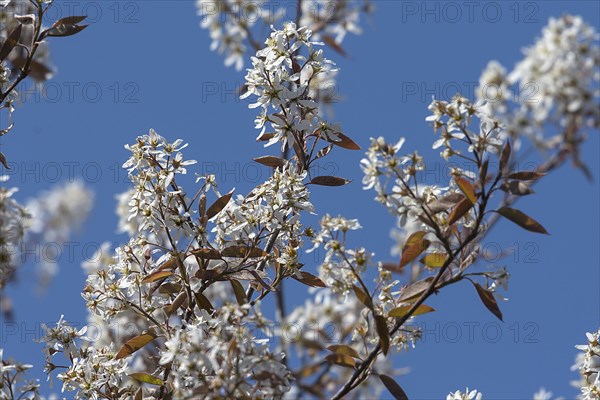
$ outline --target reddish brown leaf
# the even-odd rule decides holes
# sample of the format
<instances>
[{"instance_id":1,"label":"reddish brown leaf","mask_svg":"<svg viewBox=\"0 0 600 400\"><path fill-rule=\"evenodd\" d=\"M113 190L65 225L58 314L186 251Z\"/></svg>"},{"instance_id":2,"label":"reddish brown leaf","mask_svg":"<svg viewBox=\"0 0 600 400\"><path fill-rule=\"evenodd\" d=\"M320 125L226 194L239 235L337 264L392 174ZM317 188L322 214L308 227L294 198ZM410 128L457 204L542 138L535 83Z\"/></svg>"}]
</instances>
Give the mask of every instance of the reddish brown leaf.
<instances>
[{"instance_id":1,"label":"reddish brown leaf","mask_svg":"<svg viewBox=\"0 0 600 400\"><path fill-rule=\"evenodd\" d=\"M257 137L256 141L268 141L271 139L275 136L275 133L273 132L266 132L264 133L263 133Z\"/></svg>"},{"instance_id":2,"label":"reddish brown leaf","mask_svg":"<svg viewBox=\"0 0 600 400\"><path fill-rule=\"evenodd\" d=\"M344 49L342 48L340 44L337 43L334 38L325 35L322 38L325 43L341 55L345 57L347 57L348 56Z\"/></svg>"},{"instance_id":3,"label":"reddish brown leaf","mask_svg":"<svg viewBox=\"0 0 600 400\"><path fill-rule=\"evenodd\" d=\"M390 338L386 320L384 316L378 315L373 316L375 319L376 329L379 336L379 342L381 346L382 351L384 355L387 355L390 345Z\"/></svg>"},{"instance_id":4,"label":"reddish brown leaf","mask_svg":"<svg viewBox=\"0 0 600 400\"><path fill-rule=\"evenodd\" d=\"M506 167L508 167L510 161L511 151L511 146L509 141L507 141L501 153L499 160L499 170L501 174L502 174Z\"/></svg>"},{"instance_id":5,"label":"reddish brown leaf","mask_svg":"<svg viewBox=\"0 0 600 400\"><path fill-rule=\"evenodd\" d=\"M501 185L501 189L506 192L515 195L522 196L532 194L534 193L533 189L525 183L520 181L516 181L506 181Z\"/></svg>"},{"instance_id":6,"label":"reddish brown leaf","mask_svg":"<svg viewBox=\"0 0 600 400\"><path fill-rule=\"evenodd\" d=\"M158 271L166 270L169 269L174 269L176 268L178 264L178 260L177 257L172 257L161 265L161 266L158 267Z\"/></svg>"},{"instance_id":7,"label":"reddish brown leaf","mask_svg":"<svg viewBox=\"0 0 600 400\"><path fill-rule=\"evenodd\" d=\"M214 217L216 215L221 211L223 210L230 200L233 194L233 191L232 191L224 195L215 201L208 209L206 213L207 218L210 219Z\"/></svg>"},{"instance_id":8,"label":"reddish brown leaf","mask_svg":"<svg viewBox=\"0 0 600 400\"><path fill-rule=\"evenodd\" d=\"M326 156L328 154L329 154L333 147L333 144L331 144L321 149L314 158L314 160L316 160Z\"/></svg>"},{"instance_id":9,"label":"reddish brown leaf","mask_svg":"<svg viewBox=\"0 0 600 400\"><path fill-rule=\"evenodd\" d=\"M337 146L344 148L348 150L359 150L361 149L359 145L352 140L352 139L341 132L335 132L335 135L339 137L341 139L338 141L332 141L331 143Z\"/></svg>"},{"instance_id":10,"label":"reddish brown leaf","mask_svg":"<svg viewBox=\"0 0 600 400\"><path fill-rule=\"evenodd\" d=\"M56 27L62 25L73 25L77 24L81 22L87 18L87 16L67 16L56 21L52 26L52 27Z\"/></svg>"},{"instance_id":11,"label":"reddish brown leaf","mask_svg":"<svg viewBox=\"0 0 600 400\"><path fill-rule=\"evenodd\" d=\"M452 225L461 218L472 208L473 204L470 199L466 197L456 205L451 212L448 217L448 225Z\"/></svg>"},{"instance_id":12,"label":"reddish brown leaf","mask_svg":"<svg viewBox=\"0 0 600 400\"><path fill-rule=\"evenodd\" d=\"M282 167L286 164L286 160L282 158L274 156L264 156L252 159L256 162L269 167L274 168Z\"/></svg>"},{"instance_id":13,"label":"reddish brown leaf","mask_svg":"<svg viewBox=\"0 0 600 400\"><path fill-rule=\"evenodd\" d=\"M396 400L408 400L408 397L402 388L398 384L394 379L386 375L378 374L379 378L389 392L393 395Z\"/></svg>"},{"instance_id":14,"label":"reddish brown leaf","mask_svg":"<svg viewBox=\"0 0 600 400\"><path fill-rule=\"evenodd\" d=\"M234 291L235 296L239 305L243 305L248 302L247 301L247 297L244 289L240 282L234 279L230 280L231 285Z\"/></svg>"},{"instance_id":15,"label":"reddish brown leaf","mask_svg":"<svg viewBox=\"0 0 600 400\"><path fill-rule=\"evenodd\" d=\"M472 184L466 179L462 177L454 177L455 180L460 189L473 204L477 202L477 197L475 193L475 190Z\"/></svg>"},{"instance_id":16,"label":"reddish brown leaf","mask_svg":"<svg viewBox=\"0 0 600 400\"><path fill-rule=\"evenodd\" d=\"M353 285L353 289L358 299L366 306L370 309L372 309L373 305L371 297L366 293L359 287L355 285Z\"/></svg>"},{"instance_id":17,"label":"reddish brown leaf","mask_svg":"<svg viewBox=\"0 0 600 400\"><path fill-rule=\"evenodd\" d=\"M423 293L428 288L430 284L434 277L428 277L423 280L415 282L407 286L401 290L400 295L397 302L406 302L415 298Z\"/></svg>"},{"instance_id":18,"label":"reddish brown leaf","mask_svg":"<svg viewBox=\"0 0 600 400\"><path fill-rule=\"evenodd\" d=\"M199 292L195 292L194 295L197 304L200 309L204 309L210 313L215 310L209 299L201 293Z\"/></svg>"},{"instance_id":19,"label":"reddish brown leaf","mask_svg":"<svg viewBox=\"0 0 600 400\"><path fill-rule=\"evenodd\" d=\"M61 24L60 24L47 30L42 33L42 36L59 37L63 37L75 35L85 29L88 25Z\"/></svg>"},{"instance_id":20,"label":"reddish brown leaf","mask_svg":"<svg viewBox=\"0 0 600 400\"><path fill-rule=\"evenodd\" d=\"M157 336L154 332L150 331L134 337L126 342L120 349L114 358L117 360L121 359L130 355L142 348L149 343L154 340Z\"/></svg>"},{"instance_id":21,"label":"reddish brown leaf","mask_svg":"<svg viewBox=\"0 0 600 400\"><path fill-rule=\"evenodd\" d=\"M351 181L345 179L340 177L332 176L320 176L313 178L310 183L313 184L325 186L342 186L347 184L351 182Z\"/></svg>"},{"instance_id":22,"label":"reddish brown leaf","mask_svg":"<svg viewBox=\"0 0 600 400\"><path fill-rule=\"evenodd\" d=\"M428 204L427 205L433 214L436 214L443 211L447 211L449 209L454 206L462 200L465 199L465 196L459 193L452 193L440 199L435 200Z\"/></svg>"},{"instance_id":23,"label":"reddish brown leaf","mask_svg":"<svg viewBox=\"0 0 600 400\"><path fill-rule=\"evenodd\" d=\"M181 292L175 299L172 304L170 304L166 305L163 309L165 313L169 316L173 314L186 302L187 298L187 294L185 292Z\"/></svg>"},{"instance_id":24,"label":"reddish brown leaf","mask_svg":"<svg viewBox=\"0 0 600 400\"><path fill-rule=\"evenodd\" d=\"M519 210L508 207L502 207L496 211L506 218L525 229L536 233L549 234L544 227L536 221Z\"/></svg>"},{"instance_id":25,"label":"reddish brown leaf","mask_svg":"<svg viewBox=\"0 0 600 400\"><path fill-rule=\"evenodd\" d=\"M217 250L209 248L201 248L199 249L194 249L190 251L190 254L203 259L222 259L222 256Z\"/></svg>"},{"instance_id":26,"label":"reddish brown leaf","mask_svg":"<svg viewBox=\"0 0 600 400\"><path fill-rule=\"evenodd\" d=\"M330 354L325 357L325 360L332 364L334 364L350 368L355 368L356 362L352 357L346 355L340 354Z\"/></svg>"},{"instance_id":27,"label":"reddish brown leaf","mask_svg":"<svg viewBox=\"0 0 600 400\"><path fill-rule=\"evenodd\" d=\"M265 251L257 247L239 246L230 246L226 248L221 251L221 255L224 257L243 258L256 258L263 257L269 255Z\"/></svg>"},{"instance_id":28,"label":"reddish brown leaf","mask_svg":"<svg viewBox=\"0 0 600 400\"><path fill-rule=\"evenodd\" d=\"M474 282L472 282L484 306L498 318L502 321L503 317L501 312L495 299L493 293Z\"/></svg>"},{"instance_id":29,"label":"reddish brown leaf","mask_svg":"<svg viewBox=\"0 0 600 400\"><path fill-rule=\"evenodd\" d=\"M0 62L5 60L13 49L18 43L21 35L22 29L22 24L18 24L12 31L4 42L0 48Z\"/></svg>"},{"instance_id":30,"label":"reddish brown leaf","mask_svg":"<svg viewBox=\"0 0 600 400\"><path fill-rule=\"evenodd\" d=\"M306 285L313 287L327 287L326 285L320 278L309 273L304 271L300 271L301 278L296 277L298 276L293 275L291 276L295 279L305 284Z\"/></svg>"},{"instance_id":31,"label":"reddish brown leaf","mask_svg":"<svg viewBox=\"0 0 600 400\"><path fill-rule=\"evenodd\" d=\"M424 239L426 232L424 231L419 231L414 233L408 238L406 243L403 247L401 259L399 266L401 268L405 266L412 261L422 253L428 248L431 242L428 240Z\"/></svg>"},{"instance_id":32,"label":"reddish brown leaf","mask_svg":"<svg viewBox=\"0 0 600 400\"><path fill-rule=\"evenodd\" d=\"M154 282L161 279L166 278L172 275L173 275L173 271L164 270L162 271L156 271L150 274L144 278L141 282L144 283L149 283Z\"/></svg>"},{"instance_id":33,"label":"reddish brown leaf","mask_svg":"<svg viewBox=\"0 0 600 400\"><path fill-rule=\"evenodd\" d=\"M347 345L346 345L340 344L342 345L331 345L327 347L328 350L336 354L340 354L352 357L357 359L361 359L361 358L357 351L353 348Z\"/></svg>"},{"instance_id":34,"label":"reddish brown leaf","mask_svg":"<svg viewBox=\"0 0 600 400\"><path fill-rule=\"evenodd\" d=\"M534 171L518 171L520 172L515 172L510 174L508 177L510 179L528 181L536 180L546 175L545 173L542 173Z\"/></svg>"}]
</instances>

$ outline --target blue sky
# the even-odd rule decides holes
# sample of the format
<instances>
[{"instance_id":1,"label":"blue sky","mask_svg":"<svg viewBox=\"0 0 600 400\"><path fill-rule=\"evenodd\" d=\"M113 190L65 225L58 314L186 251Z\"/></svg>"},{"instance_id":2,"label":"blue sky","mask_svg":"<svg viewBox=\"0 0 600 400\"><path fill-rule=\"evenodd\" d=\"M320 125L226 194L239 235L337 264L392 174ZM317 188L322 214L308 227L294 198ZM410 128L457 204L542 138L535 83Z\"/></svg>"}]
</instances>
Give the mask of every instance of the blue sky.
<instances>
[{"instance_id":1,"label":"blue sky","mask_svg":"<svg viewBox=\"0 0 600 400\"><path fill-rule=\"evenodd\" d=\"M45 95L26 94L24 106L17 107L15 129L2 139L2 149L14 166L10 183L21 188L17 198L22 200L52 186L57 165L61 180L80 178L96 192L95 208L76 241L74 257L61 256L61 271L45 296L38 296L33 287L34 271L30 264L21 271L18 283L7 290L15 304L17 325L5 325L0 343L7 354L42 367L41 346L32 342L40 323L57 321L61 314L74 323L85 323L85 307L80 295L85 278L79 265L86 249L105 241L122 242L126 238L115 234L114 195L127 189L126 174L118 169L128 154L122 147L152 127L171 139L179 137L190 143L186 157L199 160L196 171L222 174L221 189L235 187L242 193L267 177L267 170L257 169L250 159L278 151L255 143L254 111L232 93L243 81L244 73L223 67L223 58L209 51L209 35L200 28L193 1L72 2L57 4L62 15L89 13L93 24L81 34L70 38L57 38L49 45L59 74L45 85ZM551 236L530 235L509 222L502 222L488 239L489 250L517 246L518 254L498 262L506 264L512 275L507 302L500 304L506 321L498 322L481 304L473 288L465 282L446 289L428 303L439 311L420 318L426 339L412 351L395 356L395 366L411 368L411 374L397 378L411 399L439 398L466 386L479 389L489 399L526 399L542 386L558 395L576 396L569 383L576 375L569 371L576 352L573 346L585 342L585 332L597 329L600 324L599 184L599 139L594 133L583 148L583 157L596 177L592 184L568 165L548 177L518 207L544 224ZM364 34L348 37L343 46L352 57L345 59L330 50L329 55L341 68L337 88L344 100L335 105L335 119L362 148L368 147L369 137L383 135L391 141L405 135L407 152L416 148L432 162L439 159L430 146L435 137L425 119L431 96L450 97L460 88L468 98L488 60L496 59L510 69L521 57L521 49L536 38L549 17L569 13L581 15L598 30L600 22L600 5L595 1L473 2L469 9L464 2L420 2L374 1L376 12L362 23ZM356 240L385 260L391 260L389 230L395 223L383 208L372 201L373 192L361 191L359 162L364 152L334 152L324 167L327 172L355 180L344 188L313 188L318 213L340 214L360 220L363 227Z\"/></svg>"}]
</instances>

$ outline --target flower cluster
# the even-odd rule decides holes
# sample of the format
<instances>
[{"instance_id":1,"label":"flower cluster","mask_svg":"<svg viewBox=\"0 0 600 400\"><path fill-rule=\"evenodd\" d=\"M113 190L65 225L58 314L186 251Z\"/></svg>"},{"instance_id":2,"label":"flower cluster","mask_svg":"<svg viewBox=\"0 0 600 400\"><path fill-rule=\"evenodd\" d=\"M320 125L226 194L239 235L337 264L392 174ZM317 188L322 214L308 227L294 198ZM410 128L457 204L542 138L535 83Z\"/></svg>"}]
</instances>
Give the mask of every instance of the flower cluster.
<instances>
[{"instance_id":1,"label":"flower cluster","mask_svg":"<svg viewBox=\"0 0 600 400\"><path fill-rule=\"evenodd\" d=\"M286 241L299 237L302 232L302 226L299 221L301 211L311 212L315 209L309 199L310 194L303 182L308 174L305 170L299 174L293 164L288 164L282 169L277 169L267 181L254 189L245 197L240 195L225 208L215 220L216 240L221 244L236 243L240 244L252 242L262 234L271 234L275 231L279 232L277 244L282 244Z\"/></svg>"},{"instance_id":2,"label":"flower cluster","mask_svg":"<svg viewBox=\"0 0 600 400\"><path fill-rule=\"evenodd\" d=\"M134 192L129 192L131 196L128 203L130 210L129 220L139 217L140 221L139 230L154 235L160 235L164 228L172 229L176 238L183 236L196 234L190 221L190 213L181 202L183 194L174 181L175 174L187 174L186 166L196 164L196 160L184 160L181 150L188 146L179 139L171 143L151 129L147 135L138 136L136 144L124 146L132 153L130 157L122 166L128 170L129 178L134 185Z\"/></svg>"},{"instance_id":3,"label":"flower cluster","mask_svg":"<svg viewBox=\"0 0 600 400\"><path fill-rule=\"evenodd\" d=\"M364 306L356 297L338 295L328 288L311 291L311 298L306 300L304 304L294 309L287 317L280 334L283 340L292 344L300 357L314 359L318 358L319 353L330 351L340 344L351 347L360 354L369 350L366 344L377 340L377 336L365 312ZM326 375L311 363L301 368L297 376L301 381L313 375L319 377L316 382L310 382L317 394L335 383L339 384L347 380L352 370L344 367L334 368ZM375 380L369 380L359 386L354 394L358 398L378 398L383 390L381 383ZM389 361L384 357L378 357L373 367L380 373L393 373ZM292 399L298 392L298 387L294 386L289 394Z\"/></svg>"},{"instance_id":4,"label":"flower cluster","mask_svg":"<svg viewBox=\"0 0 600 400\"><path fill-rule=\"evenodd\" d=\"M564 126L569 122L565 120L570 116L578 115L593 126L598 127L600 114L597 101L599 94L597 85L600 78L600 48L594 43L599 37L594 28L584 23L582 17L566 15L558 19L552 18L542 32L542 37L531 47L525 50L525 57L508 77L510 83L518 83L522 89L529 83L533 83L537 93L532 100L523 102L533 118L534 123L540 125L551 116L551 110L555 109L555 118Z\"/></svg>"},{"instance_id":5,"label":"flower cluster","mask_svg":"<svg viewBox=\"0 0 600 400\"><path fill-rule=\"evenodd\" d=\"M10 399L14 398L14 395L19 394L19 398L29 400L35 399L36 400L41 398L38 392L40 385L38 380L28 380L25 376L26 372L33 367L31 364L23 364L11 359L4 359L4 349L0 348L0 399Z\"/></svg>"},{"instance_id":6,"label":"flower cluster","mask_svg":"<svg viewBox=\"0 0 600 400\"><path fill-rule=\"evenodd\" d=\"M482 393L481 393L476 390L469 390L469 388L466 388L465 392L462 392L458 390L455 392L451 393L447 395L446 400L481 400L483 397Z\"/></svg>"},{"instance_id":7,"label":"flower cluster","mask_svg":"<svg viewBox=\"0 0 600 400\"><path fill-rule=\"evenodd\" d=\"M211 50L216 50L220 54L225 54L225 66L234 65L238 71L242 69L247 49L247 42L253 43L251 36L251 29L261 18L267 23L271 22L264 17L270 14L264 12L261 7L265 0L254 0L250 1L240 0L226 0L222 1L210 0L196 0L198 14L202 17L201 28L208 29L212 42L210 46Z\"/></svg>"},{"instance_id":8,"label":"flower cluster","mask_svg":"<svg viewBox=\"0 0 600 400\"><path fill-rule=\"evenodd\" d=\"M352 291L352 287L368 264L372 255L366 252L364 248L353 250L346 249L346 235L349 230L355 230L360 229L360 225L357 219L350 220L340 216L336 217L332 217L327 214L320 220L320 225L321 229L313 239L314 246L311 251L323 244L327 252L322 263L319 265L319 276L328 287L332 288L333 292L337 294L345 295Z\"/></svg>"},{"instance_id":9,"label":"flower cluster","mask_svg":"<svg viewBox=\"0 0 600 400\"><path fill-rule=\"evenodd\" d=\"M86 336L87 327L77 329L69 325L61 316L55 327L42 326L46 334L40 341L45 343L44 353L46 354L46 371L50 372L60 367L52 361L56 355L62 353L65 359L69 361L71 365L63 372L58 374L58 378L63 382L62 391L74 391L74 399L95 399L117 397L123 398L134 394L134 386L125 383L128 365L126 360L117 358L112 344L106 347L94 347L87 345L90 338Z\"/></svg>"},{"instance_id":10,"label":"flower cluster","mask_svg":"<svg viewBox=\"0 0 600 400\"><path fill-rule=\"evenodd\" d=\"M242 97L253 95L259 98L249 108L261 107L262 112L256 119L256 128L261 130L257 140L268 140L266 146L281 142L283 146L304 148L305 142L309 135L331 141L340 141L339 137L335 134L336 129L320 118L317 104L310 94L309 86L315 76L333 71L333 63L325 58L322 50L314 47L319 44L310 40L312 32L304 27L298 29L294 23L286 23L283 30L275 30L266 41L266 47L258 51L252 59L253 67L249 69L246 78L247 91ZM274 132L266 133L269 123ZM301 54L305 48L308 54Z\"/></svg>"},{"instance_id":11,"label":"flower cluster","mask_svg":"<svg viewBox=\"0 0 600 400\"><path fill-rule=\"evenodd\" d=\"M253 325L253 318L248 315L251 311L248 305L242 307L234 304L228 304L210 317L206 312L194 323L187 324L184 329L178 331L165 344L166 350L162 353L160 364L169 366L173 371L174 397L179 398L188 398L198 396L208 399L231 398L243 397L247 398L266 399L281 398L290 388L291 374L283 361L283 356L273 353L268 349L267 340L256 339L247 324Z\"/></svg>"},{"instance_id":12,"label":"flower cluster","mask_svg":"<svg viewBox=\"0 0 600 400\"><path fill-rule=\"evenodd\" d=\"M252 33L260 22L262 28L270 26L284 19L298 21L300 26L305 26L319 35L327 38L335 48L341 49L340 46L347 33L360 34L362 30L359 25L360 14L372 12L372 6L368 0L362 1L334 0L311 0L301 1L300 9L276 3L270 3L264 0L196 0L197 12L202 18L201 27L208 30L212 41L210 48L225 56L225 66L235 66L236 70L241 70L244 64L244 59L248 50L257 51L260 45L254 38ZM290 11L300 14L296 15L289 15Z\"/></svg>"},{"instance_id":13,"label":"flower cluster","mask_svg":"<svg viewBox=\"0 0 600 400\"><path fill-rule=\"evenodd\" d=\"M591 333L586 333L588 343L583 345L577 345L576 348L582 352L578 354L576 363L572 368L578 370L581 379L576 384L581 391L577 399L590 400L600 398L600 328L597 332Z\"/></svg>"}]
</instances>

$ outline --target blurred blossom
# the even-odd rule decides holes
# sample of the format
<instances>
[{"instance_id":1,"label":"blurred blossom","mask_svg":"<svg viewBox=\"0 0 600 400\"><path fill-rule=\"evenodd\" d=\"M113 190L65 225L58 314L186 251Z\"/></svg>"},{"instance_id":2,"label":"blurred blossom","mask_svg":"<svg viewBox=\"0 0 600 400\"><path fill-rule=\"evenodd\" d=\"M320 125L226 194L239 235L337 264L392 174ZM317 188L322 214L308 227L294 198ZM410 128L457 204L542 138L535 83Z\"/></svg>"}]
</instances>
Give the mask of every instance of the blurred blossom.
<instances>
[{"instance_id":1,"label":"blurred blossom","mask_svg":"<svg viewBox=\"0 0 600 400\"><path fill-rule=\"evenodd\" d=\"M35 250L41 252L35 257L38 261L36 265L42 286L44 288L58 271L58 263L61 257L59 253L64 243L69 240L72 234L82 226L92 208L94 195L92 191L84 186L82 182L77 181L65 184L44 192L36 198L28 200L26 207L31 216L26 237L27 247L35 246Z\"/></svg>"},{"instance_id":2,"label":"blurred blossom","mask_svg":"<svg viewBox=\"0 0 600 400\"><path fill-rule=\"evenodd\" d=\"M26 209L15 200L12 196L19 190L16 188L7 188L3 186L0 189L0 289L2 289L11 278L17 268L20 264L20 250L27 226L27 222L30 216ZM8 181L8 176L0 176L0 182L4 182Z\"/></svg>"},{"instance_id":3,"label":"blurred blossom","mask_svg":"<svg viewBox=\"0 0 600 400\"><path fill-rule=\"evenodd\" d=\"M515 148L519 148L523 138L527 138L537 147L542 150L562 145L566 139L577 143L574 137L563 138L548 135L556 129L549 129L550 126L573 131L572 136L579 129L589 127L600 128L599 84L600 80L600 49L598 45L599 34L579 16L565 15L559 18L550 18L540 37L534 44L524 50L525 57L509 72L496 61L490 62L482 73L477 91L478 99L486 102L485 111L497 118L506 126L506 132L515 141Z\"/></svg>"}]
</instances>

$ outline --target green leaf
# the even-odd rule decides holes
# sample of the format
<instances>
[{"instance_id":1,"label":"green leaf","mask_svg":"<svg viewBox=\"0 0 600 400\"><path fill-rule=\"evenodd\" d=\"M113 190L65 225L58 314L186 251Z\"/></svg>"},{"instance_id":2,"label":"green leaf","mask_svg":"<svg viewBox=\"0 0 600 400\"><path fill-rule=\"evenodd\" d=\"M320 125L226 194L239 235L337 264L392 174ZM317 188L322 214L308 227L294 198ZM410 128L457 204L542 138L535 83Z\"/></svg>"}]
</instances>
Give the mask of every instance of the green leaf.
<instances>
[{"instance_id":1,"label":"green leaf","mask_svg":"<svg viewBox=\"0 0 600 400\"><path fill-rule=\"evenodd\" d=\"M135 380L146 383L158 386L163 386L164 384L163 380L159 378L149 374L145 373L133 373L128 375Z\"/></svg>"},{"instance_id":2,"label":"green leaf","mask_svg":"<svg viewBox=\"0 0 600 400\"><path fill-rule=\"evenodd\" d=\"M508 207L502 207L496 211L506 218L525 229L536 233L549 234L544 227L536 221L519 210Z\"/></svg>"},{"instance_id":3,"label":"green leaf","mask_svg":"<svg viewBox=\"0 0 600 400\"><path fill-rule=\"evenodd\" d=\"M352 357L357 359L361 359L361 358L357 351L353 348L347 345L346 345L340 344L342 345L331 345L327 347L328 350L336 354L340 354Z\"/></svg>"},{"instance_id":4,"label":"green leaf","mask_svg":"<svg viewBox=\"0 0 600 400\"><path fill-rule=\"evenodd\" d=\"M431 268L439 268L443 267L447 260L447 254L443 253L430 253L421 258L420 261L428 267Z\"/></svg>"},{"instance_id":5,"label":"green leaf","mask_svg":"<svg viewBox=\"0 0 600 400\"><path fill-rule=\"evenodd\" d=\"M124 343L114 358L117 360L121 359L130 355L142 348L149 343L154 340L157 336L154 332L149 331L140 335L136 336Z\"/></svg>"},{"instance_id":6,"label":"green leaf","mask_svg":"<svg viewBox=\"0 0 600 400\"><path fill-rule=\"evenodd\" d=\"M210 219L217 215L219 212L223 210L230 200L233 194L233 189L232 191L222 196L213 203L209 208L206 213L207 218Z\"/></svg>"},{"instance_id":7,"label":"green leaf","mask_svg":"<svg viewBox=\"0 0 600 400\"><path fill-rule=\"evenodd\" d=\"M393 395L395 400L408 400L408 397L404 391L394 379L386 375L378 374L379 378L389 392Z\"/></svg>"},{"instance_id":8,"label":"green leaf","mask_svg":"<svg viewBox=\"0 0 600 400\"><path fill-rule=\"evenodd\" d=\"M407 313L412 307L412 305L407 305L405 306L401 306L394 308L388 312L388 316L393 317L399 318L404 317ZM435 309L429 306L423 304L417 307L417 309L410 315L415 316L435 311Z\"/></svg>"},{"instance_id":9,"label":"green leaf","mask_svg":"<svg viewBox=\"0 0 600 400\"><path fill-rule=\"evenodd\" d=\"M386 320L384 316L378 315L373 316L375 319L376 329L379 336L379 342L381 346L382 351L384 355L387 355L390 345L390 338Z\"/></svg>"}]
</instances>

